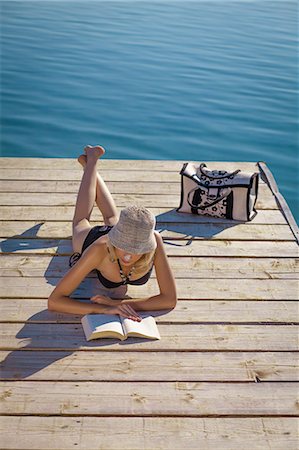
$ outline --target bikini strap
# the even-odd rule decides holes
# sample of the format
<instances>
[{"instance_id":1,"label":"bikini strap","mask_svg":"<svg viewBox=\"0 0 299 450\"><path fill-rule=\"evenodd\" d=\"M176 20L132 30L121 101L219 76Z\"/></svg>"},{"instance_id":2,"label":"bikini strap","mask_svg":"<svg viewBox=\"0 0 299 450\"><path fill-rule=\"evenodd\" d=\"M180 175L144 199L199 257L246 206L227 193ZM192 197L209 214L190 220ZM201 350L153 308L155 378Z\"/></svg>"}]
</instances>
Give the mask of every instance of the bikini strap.
<instances>
[{"instance_id":1,"label":"bikini strap","mask_svg":"<svg viewBox=\"0 0 299 450\"><path fill-rule=\"evenodd\" d=\"M76 264L76 262L80 259L81 255L80 253L76 252L74 253L73 253L69 259L69 267L71 267Z\"/></svg>"}]
</instances>

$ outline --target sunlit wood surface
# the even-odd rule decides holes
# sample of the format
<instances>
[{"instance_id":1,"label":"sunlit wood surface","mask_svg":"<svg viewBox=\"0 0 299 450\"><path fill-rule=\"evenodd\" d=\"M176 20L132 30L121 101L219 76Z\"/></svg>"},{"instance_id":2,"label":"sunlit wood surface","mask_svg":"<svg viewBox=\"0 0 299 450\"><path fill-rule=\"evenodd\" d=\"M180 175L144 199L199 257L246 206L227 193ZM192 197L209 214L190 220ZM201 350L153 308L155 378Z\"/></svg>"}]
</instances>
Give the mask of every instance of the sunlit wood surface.
<instances>
[{"instance_id":1,"label":"sunlit wood surface","mask_svg":"<svg viewBox=\"0 0 299 450\"><path fill-rule=\"evenodd\" d=\"M1 449L101 449L106 450L273 449L294 450L298 448L298 368L297 364L298 338L298 246L293 233L265 180L261 180L257 205L258 214L252 222L240 223L176 213L180 198L180 170L184 161L125 161L104 159L98 166L113 195L119 208L135 203L144 205L154 211L177 282L179 301L174 311L155 314L162 339L158 341L130 339L122 342L110 339L85 342L79 316L47 312L47 298L56 284L68 269L68 258L71 253L71 221L82 171L76 159L0 158L0 239L2 251L0 262L1 292ZM86 302L99 288L95 275L91 274L72 295ZM145 286L130 286L128 295L139 297L157 294L157 283L154 274ZM259 171L254 163L213 163L207 167ZM92 218L94 223L101 223L100 212L95 208Z\"/></svg>"}]
</instances>

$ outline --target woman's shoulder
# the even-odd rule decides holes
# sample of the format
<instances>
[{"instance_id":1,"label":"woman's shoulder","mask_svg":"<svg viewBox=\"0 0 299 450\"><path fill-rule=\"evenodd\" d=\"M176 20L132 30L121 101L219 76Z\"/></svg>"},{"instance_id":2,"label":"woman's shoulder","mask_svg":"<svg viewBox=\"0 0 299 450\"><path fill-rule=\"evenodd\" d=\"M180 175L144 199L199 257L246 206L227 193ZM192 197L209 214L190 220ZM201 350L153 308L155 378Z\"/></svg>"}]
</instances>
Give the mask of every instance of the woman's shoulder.
<instances>
[{"instance_id":1,"label":"woman's shoulder","mask_svg":"<svg viewBox=\"0 0 299 450\"><path fill-rule=\"evenodd\" d=\"M155 230L154 233L156 240L157 246L155 252L155 258L159 255L163 254L165 253L165 249L162 236L161 235L158 231Z\"/></svg>"},{"instance_id":2,"label":"woman's shoulder","mask_svg":"<svg viewBox=\"0 0 299 450\"><path fill-rule=\"evenodd\" d=\"M105 235L103 235L97 238L94 242L96 245L105 247L107 244L109 239L106 233Z\"/></svg>"},{"instance_id":3,"label":"woman's shoulder","mask_svg":"<svg viewBox=\"0 0 299 450\"><path fill-rule=\"evenodd\" d=\"M105 235L100 237L91 244L90 248L94 249L93 250L93 254L97 257L98 262L103 261L108 254L108 237Z\"/></svg>"},{"instance_id":4,"label":"woman's shoulder","mask_svg":"<svg viewBox=\"0 0 299 450\"><path fill-rule=\"evenodd\" d=\"M106 236L102 236L97 239L84 250L83 255L85 254L89 257L92 257L98 264L107 254L107 238Z\"/></svg>"},{"instance_id":5,"label":"woman's shoulder","mask_svg":"<svg viewBox=\"0 0 299 450\"><path fill-rule=\"evenodd\" d=\"M161 235L159 231L155 230L154 229L154 234L158 245L159 244L163 244L163 240Z\"/></svg>"}]
</instances>

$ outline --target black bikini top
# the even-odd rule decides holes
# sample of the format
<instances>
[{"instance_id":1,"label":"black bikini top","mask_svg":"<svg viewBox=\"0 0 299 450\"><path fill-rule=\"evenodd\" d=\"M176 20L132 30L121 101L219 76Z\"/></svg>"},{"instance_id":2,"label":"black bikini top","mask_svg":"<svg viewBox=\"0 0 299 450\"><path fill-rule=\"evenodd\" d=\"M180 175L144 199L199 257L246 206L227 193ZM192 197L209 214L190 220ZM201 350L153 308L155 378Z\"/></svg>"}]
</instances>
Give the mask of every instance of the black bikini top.
<instances>
[{"instance_id":1,"label":"black bikini top","mask_svg":"<svg viewBox=\"0 0 299 450\"><path fill-rule=\"evenodd\" d=\"M140 278L136 280L130 280L130 273L127 277L123 274L121 266L119 260L117 260L119 267L122 280L121 282L114 282L104 277L97 268L96 271L99 281L107 288L115 288L120 286L129 284L134 285L142 285L146 283L150 277L152 271L153 265L147 273ZM97 239L103 235L108 233L113 227L111 226L94 226L89 233L83 244L82 252ZM72 267L80 258L82 254L77 252L71 255L69 262L69 266Z\"/></svg>"},{"instance_id":2,"label":"black bikini top","mask_svg":"<svg viewBox=\"0 0 299 450\"><path fill-rule=\"evenodd\" d=\"M140 278L136 280L131 280L127 277L125 277L123 281L119 282L114 282L104 277L98 269L95 269L99 280L102 284L104 286L107 288L115 288L120 286L129 284L134 285L142 285L146 283L150 277L153 268L153 264L152 266L148 272ZM81 255L80 253L75 253L70 257L69 266L71 267L80 259Z\"/></svg>"},{"instance_id":3,"label":"black bikini top","mask_svg":"<svg viewBox=\"0 0 299 450\"><path fill-rule=\"evenodd\" d=\"M148 272L140 278L136 280L129 280L129 278L127 278L120 282L114 282L104 277L99 270L95 269L99 280L106 288L115 288L120 286L129 284L132 285L142 285L146 283L149 279L152 271L153 265Z\"/></svg>"}]
</instances>

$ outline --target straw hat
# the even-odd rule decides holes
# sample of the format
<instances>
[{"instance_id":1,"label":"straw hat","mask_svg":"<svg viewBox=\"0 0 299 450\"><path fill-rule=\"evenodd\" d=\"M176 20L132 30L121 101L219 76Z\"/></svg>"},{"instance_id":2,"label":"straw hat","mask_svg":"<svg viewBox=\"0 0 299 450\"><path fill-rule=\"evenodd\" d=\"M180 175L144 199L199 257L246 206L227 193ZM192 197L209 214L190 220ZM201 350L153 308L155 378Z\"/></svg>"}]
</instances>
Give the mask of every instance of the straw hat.
<instances>
[{"instance_id":1,"label":"straw hat","mask_svg":"<svg viewBox=\"0 0 299 450\"><path fill-rule=\"evenodd\" d=\"M154 234L154 230L156 222L155 217L149 210L143 207L135 206L129 206L121 211L118 223L109 231L108 236L113 246L123 250L131 254L142 254L152 252L156 247L156 240Z\"/></svg>"}]
</instances>

